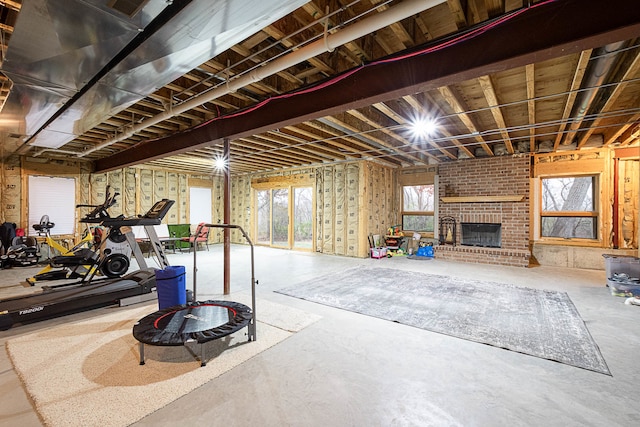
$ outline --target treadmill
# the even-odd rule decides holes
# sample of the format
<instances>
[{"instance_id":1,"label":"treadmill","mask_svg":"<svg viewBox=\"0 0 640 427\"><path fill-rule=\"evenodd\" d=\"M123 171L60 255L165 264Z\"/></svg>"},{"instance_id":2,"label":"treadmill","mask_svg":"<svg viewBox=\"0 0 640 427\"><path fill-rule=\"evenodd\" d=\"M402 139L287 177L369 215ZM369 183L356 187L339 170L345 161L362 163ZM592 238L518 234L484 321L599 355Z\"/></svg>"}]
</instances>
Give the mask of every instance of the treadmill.
<instances>
[{"instance_id":1,"label":"treadmill","mask_svg":"<svg viewBox=\"0 0 640 427\"><path fill-rule=\"evenodd\" d=\"M156 268L148 268L131 229L132 226L143 226L150 240L153 249L162 268L166 268L169 264L153 226L161 224L162 220L175 201L166 199L157 202L145 215L132 218L105 218L101 224L107 227L121 227L138 261L140 269L117 279L113 279L79 282L78 284L61 287L44 288L42 293L0 300L0 330L8 330L15 324L24 324L48 319L73 313L116 304L124 299L151 293L156 288L155 277Z\"/></svg>"}]
</instances>

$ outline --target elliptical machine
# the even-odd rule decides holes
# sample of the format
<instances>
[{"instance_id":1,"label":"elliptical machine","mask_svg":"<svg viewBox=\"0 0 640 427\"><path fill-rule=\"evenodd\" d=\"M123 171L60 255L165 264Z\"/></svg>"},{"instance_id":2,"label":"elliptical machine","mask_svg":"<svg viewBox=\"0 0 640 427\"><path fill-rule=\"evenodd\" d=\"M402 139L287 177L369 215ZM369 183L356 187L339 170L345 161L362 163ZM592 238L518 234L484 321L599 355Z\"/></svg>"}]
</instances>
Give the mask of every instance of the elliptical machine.
<instances>
[{"instance_id":1,"label":"elliptical machine","mask_svg":"<svg viewBox=\"0 0 640 427\"><path fill-rule=\"evenodd\" d=\"M81 279L81 283L97 274L103 275L109 278L117 278L125 274L129 268L132 250L128 243L125 235L120 231L119 227L111 227L107 229L106 236L98 238L99 232L92 233L90 224L94 224L94 227L110 217L108 209L116 203L117 192L111 195L109 186L107 186L105 200L101 205L77 205L76 208L89 207L95 208L79 221L88 225L86 233L81 241L71 249L67 250L55 242L50 235L50 230L55 226L45 214L39 224L34 224L33 228L41 235L45 234L47 245L59 249L60 255L49 257L49 265L32 277L26 279L32 286L41 281ZM92 248L98 247L97 251Z\"/></svg>"}]
</instances>

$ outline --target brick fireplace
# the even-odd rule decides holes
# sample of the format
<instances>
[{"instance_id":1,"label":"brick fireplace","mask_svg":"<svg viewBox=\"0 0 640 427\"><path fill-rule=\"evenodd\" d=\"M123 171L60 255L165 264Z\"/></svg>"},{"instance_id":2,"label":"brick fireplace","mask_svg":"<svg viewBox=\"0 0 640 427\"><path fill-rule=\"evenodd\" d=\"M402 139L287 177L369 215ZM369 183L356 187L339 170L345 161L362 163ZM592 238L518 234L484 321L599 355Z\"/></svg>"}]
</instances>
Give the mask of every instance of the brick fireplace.
<instances>
[{"instance_id":1,"label":"brick fireplace","mask_svg":"<svg viewBox=\"0 0 640 427\"><path fill-rule=\"evenodd\" d=\"M528 266L530 257L529 240L529 196L530 158L526 155L461 160L439 165L439 189L438 214L440 218L451 217L456 219L454 244L442 244L435 247L437 258L468 262L518 266ZM486 233L493 229L499 229L499 241L493 240L488 242ZM463 223L467 235L463 236Z\"/></svg>"}]
</instances>

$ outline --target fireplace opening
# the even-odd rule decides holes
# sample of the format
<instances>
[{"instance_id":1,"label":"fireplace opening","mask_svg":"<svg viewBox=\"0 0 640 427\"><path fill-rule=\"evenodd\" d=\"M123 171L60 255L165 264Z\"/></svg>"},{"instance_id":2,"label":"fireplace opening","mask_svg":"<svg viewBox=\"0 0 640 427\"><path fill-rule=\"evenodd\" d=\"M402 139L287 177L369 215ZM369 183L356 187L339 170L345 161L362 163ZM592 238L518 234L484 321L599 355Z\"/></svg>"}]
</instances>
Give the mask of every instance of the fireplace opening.
<instances>
[{"instance_id":1,"label":"fireplace opening","mask_svg":"<svg viewBox=\"0 0 640 427\"><path fill-rule=\"evenodd\" d=\"M501 224L491 223L461 223L461 245L470 246L475 246L495 248L501 248Z\"/></svg>"}]
</instances>

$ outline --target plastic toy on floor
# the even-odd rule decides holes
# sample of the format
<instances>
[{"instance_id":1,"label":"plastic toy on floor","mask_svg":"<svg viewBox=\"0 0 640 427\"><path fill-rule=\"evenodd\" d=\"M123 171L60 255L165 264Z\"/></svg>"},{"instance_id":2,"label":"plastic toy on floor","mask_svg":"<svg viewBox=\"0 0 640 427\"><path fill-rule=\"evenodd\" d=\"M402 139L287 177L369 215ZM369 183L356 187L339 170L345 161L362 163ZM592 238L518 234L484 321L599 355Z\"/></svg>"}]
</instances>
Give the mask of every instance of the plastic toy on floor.
<instances>
[{"instance_id":1,"label":"plastic toy on floor","mask_svg":"<svg viewBox=\"0 0 640 427\"><path fill-rule=\"evenodd\" d=\"M630 297L625 300L625 304L628 305L633 305L640 306L640 297L636 296L632 297Z\"/></svg>"},{"instance_id":2,"label":"plastic toy on floor","mask_svg":"<svg viewBox=\"0 0 640 427\"><path fill-rule=\"evenodd\" d=\"M421 241L420 246L414 254L409 256L408 258L411 259L426 260L430 260L434 258L434 249L432 243L422 243Z\"/></svg>"}]
</instances>

